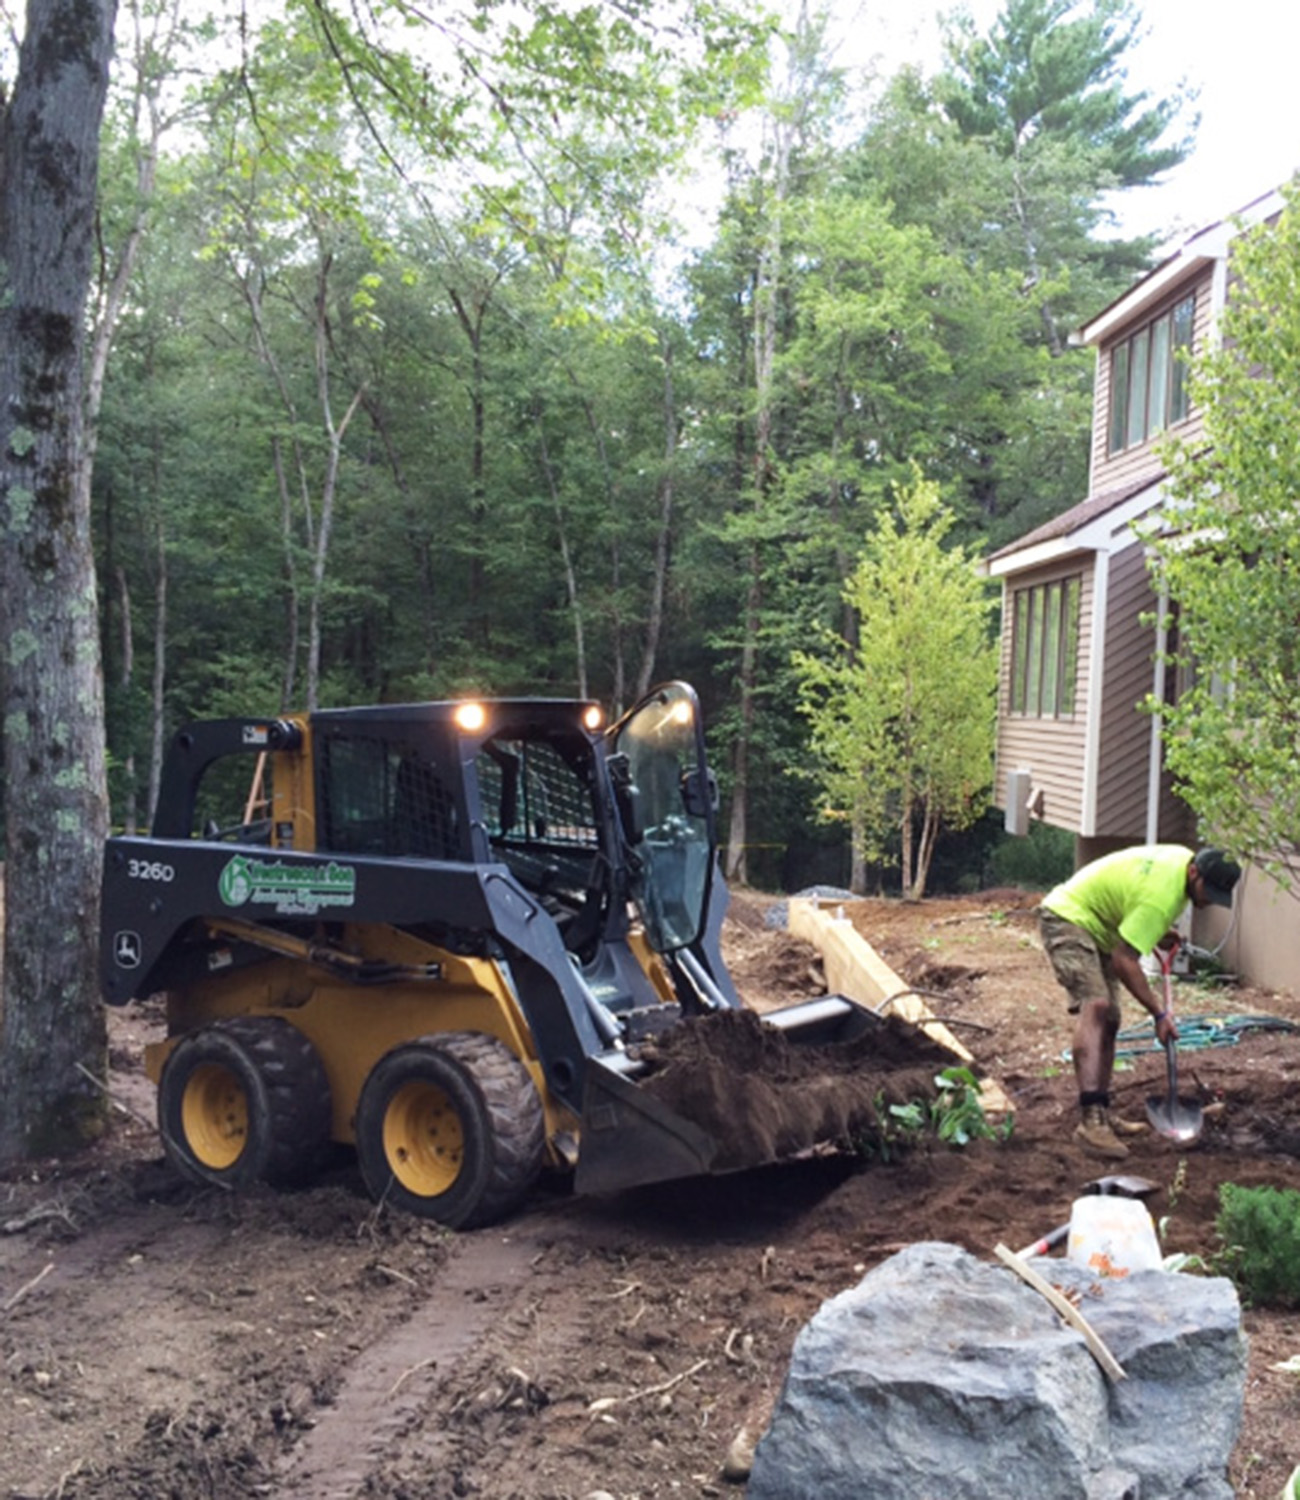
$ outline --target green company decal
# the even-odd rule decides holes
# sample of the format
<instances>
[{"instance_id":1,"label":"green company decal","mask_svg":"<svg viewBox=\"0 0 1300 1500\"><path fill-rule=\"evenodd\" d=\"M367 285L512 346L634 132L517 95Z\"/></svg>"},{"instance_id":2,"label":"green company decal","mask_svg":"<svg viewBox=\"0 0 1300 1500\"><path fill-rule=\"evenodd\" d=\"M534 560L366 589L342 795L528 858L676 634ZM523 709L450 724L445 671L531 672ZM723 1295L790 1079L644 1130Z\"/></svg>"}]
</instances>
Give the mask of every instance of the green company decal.
<instances>
[{"instance_id":1,"label":"green company decal","mask_svg":"<svg viewBox=\"0 0 1300 1500\"><path fill-rule=\"evenodd\" d=\"M313 914L325 907L351 907L355 901L356 869L331 862L327 866L295 865L236 856L225 867L219 879L219 893L224 904L234 907L250 904L271 906L281 915Z\"/></svg>"}]
</instances>

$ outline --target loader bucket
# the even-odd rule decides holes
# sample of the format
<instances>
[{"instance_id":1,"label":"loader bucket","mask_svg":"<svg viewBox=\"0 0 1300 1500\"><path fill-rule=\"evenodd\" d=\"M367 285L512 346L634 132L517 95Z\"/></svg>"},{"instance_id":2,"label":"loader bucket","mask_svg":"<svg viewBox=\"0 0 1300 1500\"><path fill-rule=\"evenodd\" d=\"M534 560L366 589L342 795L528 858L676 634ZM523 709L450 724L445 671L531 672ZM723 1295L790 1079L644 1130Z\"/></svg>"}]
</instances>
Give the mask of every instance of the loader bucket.
<instances>
[{"instance_id":1,"label":"loader bucket","mask_svg":"<svg viewBox=\"0 0 1300 1500\"><path fill-rule=\"evenodd\" d=\"M739 1007L691 1019L628 1053L612 1052L588 1059L576 1184L579 1193L608 1192L690 1176L727 1173L783 1160L823 1146L850 1146L856 1138L877 1128L881 1103L900 1103L933 1090L934 1074L953 1059L909 1023L881 1017L842 996L828 996L764 1015Z\"/></svg>"}]
</instances>

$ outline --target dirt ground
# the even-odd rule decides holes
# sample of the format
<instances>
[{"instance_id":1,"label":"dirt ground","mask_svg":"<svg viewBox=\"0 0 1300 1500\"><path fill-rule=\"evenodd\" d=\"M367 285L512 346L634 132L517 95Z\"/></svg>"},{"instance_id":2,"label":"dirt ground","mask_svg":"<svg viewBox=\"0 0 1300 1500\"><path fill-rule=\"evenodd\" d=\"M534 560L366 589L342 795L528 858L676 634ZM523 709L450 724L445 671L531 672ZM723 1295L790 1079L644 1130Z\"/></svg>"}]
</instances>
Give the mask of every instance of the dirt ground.
<instances>
[{"instance_id":1,"label":"dirt ground","mask_svg":"<svg viewBox=\"0 0 1300 1500\"><path fill-rule=\"evenodd\" d=\"M918 1148L883 1162L831 1156L585 1201L550 1183L508 1224L460 1235L374 1208L348 1160L308 1190L235 1196L186 1186L162 1160L139 1049L158 1024L156 1006L112 1013L114 1127L91 1154L0 1178L0 1497L6 1500L385 1497L389 1500L647 1500L744 1494L722 1474L728 1457L759 1436L780 1388L794 1336L822 1302L907 1243L938 1238L990 1259L998 1242L1020 1249L1064 1219L1083 1184L1106 1169L1076 1153L1065 1011L1033 932L1032 897L1004 891L962 900L852 903L844 911L1015 1101L1016 1125L1008 1141ZM1214 1253L1219 1184L1300 1186L1300 1033L1254 1031L1235 1045L1183 1050L1180 1081L1211 1107L1202 1141L1182 1149L1151 1133L1136 1139L1126 1168L1160 1184L1151 1205L1170 1251ZM1236 1494L1275 1500L1300 1455L1300 1378L1271 1366L1300 1352L1300 1314L1246 1311L1250 1364L1243 1431L1230 1468ZM769 898L735 897L725 943L739 988L758 1009L819 991L817 955L763 920ZM1300 995L1179 984L1180 1014L1271 1015L1300 1022ZM1117 1106L1132 1119L1165 1087L1163 1054L1142 1050L1117 1073Z\"/></svg>"}]
</instances>

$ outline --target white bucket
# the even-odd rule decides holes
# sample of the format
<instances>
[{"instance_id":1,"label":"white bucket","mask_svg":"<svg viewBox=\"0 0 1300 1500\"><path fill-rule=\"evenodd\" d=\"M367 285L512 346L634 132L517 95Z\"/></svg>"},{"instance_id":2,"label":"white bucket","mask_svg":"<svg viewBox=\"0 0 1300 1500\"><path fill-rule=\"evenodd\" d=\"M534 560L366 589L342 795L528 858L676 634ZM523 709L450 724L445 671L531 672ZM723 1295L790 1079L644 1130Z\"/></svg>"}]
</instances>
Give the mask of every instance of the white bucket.
<instances>
[{"instance_id":1,"label":"white bucket","mask_svg":"<svg viewBox=\"0 0 1300 1500\"><path fill-rule=\"evenodd\" d=\"M1073 1203L1066 1258L1103 1276L1122 1277L1139 1270L1160 1269L1163 1260L1152 1218L1145 1206L1138 1200L1119 1196L1087 1195Z\"/></svg>"}]
</instances>

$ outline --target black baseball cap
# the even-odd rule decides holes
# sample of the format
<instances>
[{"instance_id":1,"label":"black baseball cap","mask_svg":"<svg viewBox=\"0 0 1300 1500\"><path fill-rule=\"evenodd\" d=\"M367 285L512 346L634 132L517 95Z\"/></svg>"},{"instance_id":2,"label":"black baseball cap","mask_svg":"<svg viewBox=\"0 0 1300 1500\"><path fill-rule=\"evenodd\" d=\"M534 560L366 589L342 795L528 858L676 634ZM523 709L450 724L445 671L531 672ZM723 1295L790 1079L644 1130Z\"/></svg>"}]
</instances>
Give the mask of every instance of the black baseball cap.
<instances>
[{"instance_id":1,"label":"black baseball cap","mask_svg":"<svg viewBox=\"0 0 1300 1500\"><path fill-rule=\"evenodd\" d=\"M1241 867L1220 850L1213 848L1204 848L1194 856L1194 863L1202 878L1207 899L1212 904L1227 908L1232 906L1233 890L1241 875Z\"/></svg>"}]
</instances>

